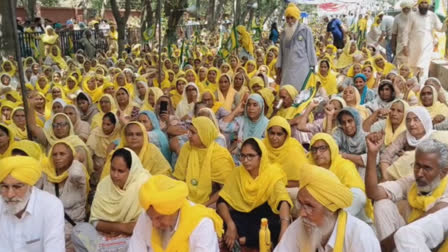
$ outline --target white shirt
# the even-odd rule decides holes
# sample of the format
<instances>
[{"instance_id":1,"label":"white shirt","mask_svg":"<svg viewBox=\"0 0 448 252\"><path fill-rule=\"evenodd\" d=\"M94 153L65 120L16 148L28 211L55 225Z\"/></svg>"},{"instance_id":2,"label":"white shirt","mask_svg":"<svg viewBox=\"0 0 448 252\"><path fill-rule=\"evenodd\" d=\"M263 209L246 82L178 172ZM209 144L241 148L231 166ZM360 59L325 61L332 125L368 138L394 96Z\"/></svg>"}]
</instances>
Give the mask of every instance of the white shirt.
<instances>
[{"instance_id":1,"label":"white shirt","mask_svg":"<svg viewBox=\"0 0 448 252\"><path fill-rule=\"evenodd\" d=\"M219 252L219 246L216 233L214 227L213 221L209 218L204 218L199 222L198 226L194 229L189 238L189 252ZM151 252L155 251L151 248L151 242L152 224L151 220L144 211L139 217L133 231L133 234L130 240L129 245L128 252ZM178 218L174 229L172 233L173 236L178 227L180 218Z\"/></svg>"},{"instance_id":2,"label":"white shirt","mask_svg":"<svg viewBox=\"0 0 448 252\"><path fill-rule=\"evenodd\" d=\"M437 247L440 243L444 242L448 235L448 208L444 208L407 225L402 227L395 233L394 238L396 247L399 252L404 251L430 252L433 248Z\"/></svg>"},{"instance_id":3,"label":"white shirt","mask_svg":"<svg viewBox=\"0 0 448 252\"><path fill-rule=\"evenodd\" d=\"M343 250L345 252L380 252L381 250L379 242L371 228L364 222L348 214L347 219ZM289 252L293 251L298 252L300 248L297 248L297 234L299 229L302 228L298 218L287 229L279 243L273 252ZM319 252L332 252L336 242L338 219L335 225L332 233L325 247L318 248Z\"/></svg>"},{"instance_id":4,"label":"white shirt","mask_svg":"<svg viewBox=\"0 0 448 252\"><path fill-rule=\"evenodd\" d=\"M0 200L0 251L17 252L65 252L64 225L64 210L61 201L54 196L48 193L33 187L28 204L25 211L20 219L13 215L7 213L4 204L3 200Z\"/></svg>"},{"instance_id":5,"label":"white shirt","mask_svg":"<svg viewBox=\"0 0 448 252\"><path fill-rule=\"evenodd\" d=\"M386 39L389 40L391 39L392 35L392 29L394 21L394 17L386 15L385 15L382 20L380 27L382 32L385 33Z\"/></svg>"}]
</instances>

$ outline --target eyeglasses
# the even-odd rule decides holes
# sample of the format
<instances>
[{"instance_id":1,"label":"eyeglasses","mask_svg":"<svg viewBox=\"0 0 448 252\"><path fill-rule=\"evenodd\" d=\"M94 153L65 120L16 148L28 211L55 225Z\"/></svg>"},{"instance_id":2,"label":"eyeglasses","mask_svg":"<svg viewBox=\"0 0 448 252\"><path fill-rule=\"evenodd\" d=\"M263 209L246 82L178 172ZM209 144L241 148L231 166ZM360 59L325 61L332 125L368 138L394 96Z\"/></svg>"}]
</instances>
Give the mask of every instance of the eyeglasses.
<instances>
[{"instance_id":1,"label":"eyeglasses","mask_svg":"<svg viewBox=\"0 0 448 252\"><path fill-rule=\"evenodd\" d=\"M19 183L20 184L7 185L2 183L1 185L0 183L0 191L3 193L8 192L12 189L14 193L15 193L21 189L25 186L25 184Z\"/></svg>"},{"instance_id":2,"label":"eyeglasses","mask_svg":"<svg viewBox=\"0 0 448 252\"><path fill-rule=\"evenodd\" d=\"M310 148L310 152L311 152L315 154L319 152L320 153L327 151L330 148L327 146L319 146L317 147L312 147Z\"/></svg>"},{"instance_id":3,"label":"eyeglasses","mask_svg":"<svg viewBox=\"0 0 448 252\"><path fill-rule=\"evenodd\" d=\"M252 161L255 157L259 156L256 154L239 154L239 160L242 161L246 160L248 161Z\"/></svg>"},{"instance_id":4,"label":"eyeglasses","mask_svg":"<svg viewBox=\"0 0 448 252\"><path fill-rule=\"evenodd\" d=\"M57 128L62 128L67 126L69 124L66 122L63 122L59 123L54 123L53 122L52 127L56 129Z\"/></svg>"}]
</instances>

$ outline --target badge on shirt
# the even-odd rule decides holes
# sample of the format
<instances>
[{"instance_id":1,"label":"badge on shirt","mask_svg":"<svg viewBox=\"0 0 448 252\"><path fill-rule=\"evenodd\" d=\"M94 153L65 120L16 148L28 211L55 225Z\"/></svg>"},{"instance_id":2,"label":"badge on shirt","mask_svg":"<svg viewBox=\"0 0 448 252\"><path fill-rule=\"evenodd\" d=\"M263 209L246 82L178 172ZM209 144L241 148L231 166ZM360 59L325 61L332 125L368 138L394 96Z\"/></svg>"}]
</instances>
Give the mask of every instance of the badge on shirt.
<instances>
[{"instance_id":1,"label":"badge on shirt","mask_svg":"<svg viewBox=\"0 0 448 252\"><path fill-rule=\"evenodd\" d=\"M193 186L197 186L198 185L198 181L195 179L191 179L191 183Z\"/></svg>"},{"instance_id":2,"label":"badge on shirt","mask_svg":"<svg viewBox=\"0 0 448 252\"><path fill-rule=\"evenodd\" d=\"M299 35L298 38L299 41L302 41L303 40L303 36L301 35Z\"/></svg>"}]
</instances>

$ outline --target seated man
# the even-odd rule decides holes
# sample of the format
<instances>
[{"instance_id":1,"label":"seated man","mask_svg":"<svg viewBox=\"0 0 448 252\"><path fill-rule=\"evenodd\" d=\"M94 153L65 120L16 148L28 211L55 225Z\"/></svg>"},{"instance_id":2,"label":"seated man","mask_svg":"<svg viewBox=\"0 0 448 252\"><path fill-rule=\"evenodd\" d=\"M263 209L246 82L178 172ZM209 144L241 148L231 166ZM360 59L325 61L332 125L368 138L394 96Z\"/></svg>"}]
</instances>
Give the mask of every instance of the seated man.
<instances>
[{"instance_id":1,"label":"seated man","mask_svg":"<svg viewBox=\"0 0 448 252\"><path fill-rule=\"evenodd\" d=\"M447 238L448 228L448 207L436 212L400 228L394 235L394 239L398 252L413 251L430 251L441 245L440 249L437 251L448 251L448 242ZM444 241L443 245L440 244Z\"/></svg>"},{"instance_id":2,"label":"seated man","mask_svg":"<svg viewBox=\"0 0 448 252\"><path fill-rule=\"evenodd\" d=\"M381 251L379 243L373 231L367 224L343 210L352 204L353 196L349 188L342 184L336 176L331 171L312 165L305 165L304 170L308 170L303 175L300 181L300 186L298 196L298 200L300 204L300 217L289 226L280 242L273 252L308 251L331 251L358 252Z\"/></svg>"},{"instance_id":3,"label":"seated man","mask_svg":"<svg viewBox=\"0 0 448 252\"><path fill-rule=\"evenodd\" d=\"M54 196L38 189L34 185L41 176L41 169L38 161L31 157L17 156L0 159L0 188L2 199L0 202L0 251L32 251L41 252L46 251L65 252L64 227L64 209L62 203Z\"/></svg>"},{"instance_id":4,"label":"seated man","mask_svg":"<svg viewBox=\"0 0 448 252\"><path fill-rule=\"evenodd\" d=\"M175 180L163 175L155 175L148 180L141 188L139 194L140 204L145 210L138 219L131 238L128 251L132 252L157 251L193 251L197 252L202 251L219 252L218 240L217 237L222 235L223 227L223 221L213 210L198 204L196 205L187 200L188 192L188 187L184 182Z\"/></svg>"},{"instance_id":5,"label":"seated man","mask_svg":"<svg viewBox=\"0 0 448 252\"><path fill-rule=\"evenodd\" d=\"M368 149L367 167L365 180L367 196L375 202L374 207L375 225L378 236L385 251L392 251L395 247L393 236L396 231L401 227L405 225L448 206L448 198L447 187L448 177L445 176L448 166L448 147L444 144L436 140L430 139L425 140L418 144L415 152L414 175L408 176L395 181L390 181L378 184L376 164L376 157L380 149L383 142L383 134L379 133L372 133L367 136L366 141ZM395 202L406 199L406 206L411 209L410 213L405 212L401 215Z\"/></svg>"}]
</instances>

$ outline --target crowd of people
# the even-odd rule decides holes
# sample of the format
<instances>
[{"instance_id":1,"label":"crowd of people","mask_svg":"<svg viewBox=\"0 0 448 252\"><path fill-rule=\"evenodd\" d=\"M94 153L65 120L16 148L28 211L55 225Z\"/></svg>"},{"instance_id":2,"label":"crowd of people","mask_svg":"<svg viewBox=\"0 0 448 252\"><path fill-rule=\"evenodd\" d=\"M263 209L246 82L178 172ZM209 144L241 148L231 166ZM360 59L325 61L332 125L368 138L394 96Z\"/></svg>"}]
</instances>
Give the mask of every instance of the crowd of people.
<instances>
[{"instance_id":1,"label":"crowd of people","mask_svg":"<svg viewBox=\"0 0 448 252\"><path fill-rule=\"evenodd\" d=\"M57 33L49 26L41 37L40 56L17 61L12 57L2 60L0 78L0 251L135 251L254 251L268 247L276 252L309 251L446 251L448 227L448 105L446 87L436 78L427 76L434 45L434 31L445 31L446 27L429 8L432 0L405 1L401 2L402 12L386 25L385 13L377 13L370 28L362 16L355 31L337 19L327 17L308 26L301 22L299 7L290 3L284 12L285 22L280 33L271 35L272 45L257 44L243 25L235 28L238 45L225 58L217 46L216 36L200 37L207 49L192 47L188 58L179 47L162 50L160 67L158 49L139 44L132 45L130 52L118 52L116 30L107 35L110 47L105 54L88 47L90 37L83 38L87 46L71 57L61 55ZM264 217L270 230L269 244L260 244L259 230ZM24 65L24 91L19 81L18 64Z\"/></svg>"}]
</instances>

